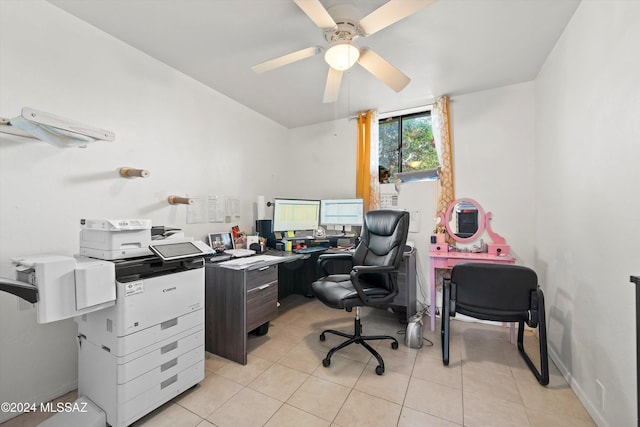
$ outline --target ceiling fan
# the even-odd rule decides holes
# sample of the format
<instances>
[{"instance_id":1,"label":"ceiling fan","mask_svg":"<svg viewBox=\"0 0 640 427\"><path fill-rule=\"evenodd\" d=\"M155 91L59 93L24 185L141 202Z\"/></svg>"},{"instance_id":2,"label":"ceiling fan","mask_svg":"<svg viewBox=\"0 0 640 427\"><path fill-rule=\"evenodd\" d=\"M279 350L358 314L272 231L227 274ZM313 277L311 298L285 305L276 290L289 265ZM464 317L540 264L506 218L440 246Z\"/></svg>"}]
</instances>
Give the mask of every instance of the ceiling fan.
<instances>
[{"instance_id":1,"label":"ceiling fan","mask_svg":"<svg viewBox=\"0 0 640 427\"><path fill-rule=\"evenodd\" d=\"M353 43L356 38L369 36L413 14L437 0L391 0L361 19L356 19L357 11L354 5L347 4L334 6L326 10L319 0L293 0L302 10L324 33L324 37L331 44L328 48L317 46L307 48L281 56L253 66L252 70L257 73L263 73L310 57L325 51L325 60L329 66L323 101L325 103L335 102L338 98L343 72L357 63L398 93L407 86L410 80L405 74L369 48L360 48Z\"/></svg>"}]
</instances>

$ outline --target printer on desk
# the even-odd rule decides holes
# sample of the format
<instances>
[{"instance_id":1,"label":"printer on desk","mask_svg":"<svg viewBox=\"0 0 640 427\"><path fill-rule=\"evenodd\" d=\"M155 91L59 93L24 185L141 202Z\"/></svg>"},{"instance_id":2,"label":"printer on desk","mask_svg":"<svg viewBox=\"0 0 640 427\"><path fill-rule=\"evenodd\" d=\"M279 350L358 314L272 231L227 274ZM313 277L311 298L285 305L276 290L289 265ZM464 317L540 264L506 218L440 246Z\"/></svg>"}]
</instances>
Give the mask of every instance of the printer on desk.
<instances>
[{"instance_id":1,"label":"printer on desk","mask_svg":"<svg viewBox=\"0 0 640 427\"><path fill-rule=\"evenodd\" d=\"M150 245L167 244L192 241L191 237L187 239L179 229L153 226L150 219L80 219L80 255L106 260L113 260L153 255L153 252L149 249Z\"/></svg>"},{"instance_id":2,"label":"printer on desk","mask_svg":"<svg viewBox=\"0 0 640 427\"><path fill-rule=\"evenodd\" d=\"M127 219L121 220L97 219L80 219L81 228L80 235L80 255L109 260L128 258L152 254L148 248L151 243L151 220L143 219Z\"/></svg>"}]
</instances>

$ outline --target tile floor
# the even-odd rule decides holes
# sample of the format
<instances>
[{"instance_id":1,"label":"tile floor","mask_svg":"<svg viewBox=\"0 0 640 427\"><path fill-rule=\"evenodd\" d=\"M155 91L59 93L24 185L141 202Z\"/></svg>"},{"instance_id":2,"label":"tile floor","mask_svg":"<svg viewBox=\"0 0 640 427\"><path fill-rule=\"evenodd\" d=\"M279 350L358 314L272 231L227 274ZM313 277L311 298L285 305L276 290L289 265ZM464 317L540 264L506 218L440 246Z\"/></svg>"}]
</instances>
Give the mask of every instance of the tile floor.
<instances>
[{"instance_id":1,"label":"tile floor","mask_svg":"<svg viewBox=\"0 0 640 427\"><path fill-rule=\"evenodd\" d=\"M396 335L401 347L392 351L388 341L373 342L385 360L386 372L382 377L375 374L376 361L362 346L352 345L334 354L330 368L324 368L321 362L329 348L343 339L329 333L325 342L318 341L319 332L326 328L352 331L354 314L328 308L316 300L293 295L282 300L279 317L272 322L268 335L249 338L248 364L243 366L207 352L206 378L196 387L179 396L135 423L134 426L297 426L431 426L444 427L467 426L545 426L596 426L589 415L550 360L551 377L549 387L539 385L509 340L508 328L458 321L452 322L451 359L449 367L442 365L439 335L424 328L423 335L435 343L432 348L427 342L420 350L405 347L401 333L405 330L392 313L377 309L363 309L363 333ZM28 414L10 420L2 426L34 426L46 418L46 414ZM526 349L537 361L537 339L531 332L526 334ZM72 402L77 397L73 392L58 399Z\"/></svg>"}]
</instances>

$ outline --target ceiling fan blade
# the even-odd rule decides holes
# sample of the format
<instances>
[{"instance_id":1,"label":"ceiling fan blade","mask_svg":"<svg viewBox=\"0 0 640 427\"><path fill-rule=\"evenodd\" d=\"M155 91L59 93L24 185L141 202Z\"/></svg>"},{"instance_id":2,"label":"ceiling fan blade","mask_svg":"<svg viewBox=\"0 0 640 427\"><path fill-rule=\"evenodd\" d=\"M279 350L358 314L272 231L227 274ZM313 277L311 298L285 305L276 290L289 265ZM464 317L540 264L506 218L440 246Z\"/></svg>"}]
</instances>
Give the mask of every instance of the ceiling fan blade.
<instances>
[{"instance_id":1,"label":"ceiling fan blade","mask_svg":"<svg viewBox=\"0 0 640 427\"><path fill-rule=\"evenodd\" d=\"M257 73L262 73L300 60L305 59L320 53L323 49L318 46L314 47L311 47L304 49L285 55L263 62L252 67L252 70Z\"/></svg>"},{"instance_id":2,"label":"ceiling fan blade","mask_svg":"<svg viewBox=\"0 0 640 427\"><path fill-rule=\"evenodd\" d=\"M319 0L293 0L315 24L319 27L323 29L336 27L336 24L334 20L324 7Z\"/></svg>"},{"instance_id":3,"label":"ceiling fan blade","mask_svg":"<svg viewBox=\"0 0 640 427\"><path fill-rule=\"evenodd\" d=\"M435 2L437 0L391 0L372 12L364 18L360 20L359 25L366 35L371 35L413 14L423 8Z\"/></svg>"},{"instance_id":4,"label":"ceiling fan blade","mask_svg":"<svg viewBox=\"0 0 640 427\"><path fill-rule=\"evenodd\" d=\"M337 101L340 89L343 72L336 70L329 66L329 69L324 94L323 103L331 103Z\"/></svg>"},{"instance_id":5,"label":"ceiling fan blade","mask_svg":"<svg viewBox=\"0 0 640 427\"><path fill-rule=\"evenodd\" d=\"M398 69L376 53L369 49L361 49L361 53L359 58L358 63L368 71L398 93L407 86L411 79Z\"/></svg>"}]
</instances>

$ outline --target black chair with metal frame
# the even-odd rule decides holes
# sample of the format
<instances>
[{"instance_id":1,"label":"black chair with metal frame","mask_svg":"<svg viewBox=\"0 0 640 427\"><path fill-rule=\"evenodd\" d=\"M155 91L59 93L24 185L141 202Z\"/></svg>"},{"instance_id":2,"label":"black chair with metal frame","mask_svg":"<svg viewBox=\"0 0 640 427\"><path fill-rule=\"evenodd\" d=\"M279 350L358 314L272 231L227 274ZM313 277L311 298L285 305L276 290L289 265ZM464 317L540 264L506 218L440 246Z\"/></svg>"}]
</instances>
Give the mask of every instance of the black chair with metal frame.
<instances>
[{"instance_id":1,"label":"black chair with metal frame","mask_svg":"<svg viewBox=\"0 0 640 427\"><path fill-rule=\"evenodd\" d=\"M365 336L361 334L360 306L387 308L398 293L397 277L405 246L409 227L409 212L394 210L376 210L365 213L360 242L354 252L324 254L320 256L318 262L321 269L326 273L330 262L338 260L351 260L352 267L349 274L328 274L311 284L316 297L327 306L337 309L344 309L350 313L355 306L354 334L349 334L332 329L324 330L320 335L320 340L324 342L326 333L332 333L349 339L330 350L323 361L323 367L330 367L332 354L352 343L360 344L370 352L379 362L375 370L378 375L384 374L384 361L378 352L365 341L390 339L392 348L397 350L398 342L394 337L385 335Z\"/></svg>"},{"instance_id":2,"label":"black chair with metal frame","mask_svg":"<svg viewBox=\"0 0 640 427\"><path fill-rule=\"evenodd\" d=\"M537 275L532 269L522 266L480 263L464 263L453 266L450 279L444 278L441 329L443 365L449 365L450 318L457 313L484 320L507 322L518 322L517 347L524 360L540 384L547 385L549 380L544 295L538 284ZM524 350L524 323L533 328L539 329L540 372Z\"/></svg>"}]
</instances>

